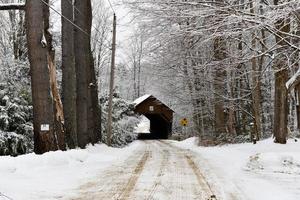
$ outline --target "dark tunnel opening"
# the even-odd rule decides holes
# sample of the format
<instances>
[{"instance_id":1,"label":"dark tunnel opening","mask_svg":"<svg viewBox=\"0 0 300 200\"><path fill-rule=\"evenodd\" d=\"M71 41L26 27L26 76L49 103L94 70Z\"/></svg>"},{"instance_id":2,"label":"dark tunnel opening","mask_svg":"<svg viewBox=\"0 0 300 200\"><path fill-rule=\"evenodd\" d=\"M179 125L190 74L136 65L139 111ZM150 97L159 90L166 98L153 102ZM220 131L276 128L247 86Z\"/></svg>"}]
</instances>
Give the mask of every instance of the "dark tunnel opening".
<instances>
[{"instance_id":1,"label":"dark tunnel opening","mask_svg":"<svg viewBox=\"0 0 300 200\"><path fill-rule=\"evenodd\" d=\"M141 133L138 135L138 139L144 140L149 139L153 140L154 139L168 139L169 135L170 131L171 133L172 124L166 120L159 114L146 114L145 116L149 119L150 123L150 133Z\"/></svg>"}]
</instances>

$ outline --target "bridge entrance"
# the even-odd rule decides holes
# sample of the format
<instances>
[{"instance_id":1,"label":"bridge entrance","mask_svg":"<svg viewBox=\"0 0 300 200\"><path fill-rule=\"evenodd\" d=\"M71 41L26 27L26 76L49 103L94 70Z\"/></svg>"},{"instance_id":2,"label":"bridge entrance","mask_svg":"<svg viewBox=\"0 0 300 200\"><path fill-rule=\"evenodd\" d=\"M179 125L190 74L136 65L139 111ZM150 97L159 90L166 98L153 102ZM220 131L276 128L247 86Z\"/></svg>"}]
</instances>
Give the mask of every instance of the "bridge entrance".
<instances>
[{"instance_id":1,"label":"bridge entrance","mask_svg":"<svg viewBox=\"0 0 300 200\"><path fill-rule=\"evenodd\" d=\"M172 128L173 116L174 111L155 97L151 95L144 95L133 102L135 105L135 112L148 118L150 122L150 133L140 133L139 135L139 139L167 139L171 136L172 132Z\"/></svg>"}]
</instances>

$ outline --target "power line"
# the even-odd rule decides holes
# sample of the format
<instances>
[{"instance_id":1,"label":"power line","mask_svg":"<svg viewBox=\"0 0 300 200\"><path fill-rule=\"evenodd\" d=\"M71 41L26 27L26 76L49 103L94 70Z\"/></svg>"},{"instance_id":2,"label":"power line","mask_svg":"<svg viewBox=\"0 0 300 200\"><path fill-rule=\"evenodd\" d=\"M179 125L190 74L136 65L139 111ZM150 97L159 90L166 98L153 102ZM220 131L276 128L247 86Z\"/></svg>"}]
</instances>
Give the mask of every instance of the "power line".
<instances>
[{"instance_id":1,"label":"power line","mask_svg":"<svg viewBox=\"0 0 300 200\"><path fill-rule=\"evenodd\" d=\"M89 36L90 38L90 34L85 31L80 27L74 23L69 19L63 15L48 3L43 0L39 0L41 1L46 5L52 10L62 17L70 23L81 31L85 34Z\"/></svg>"},{"instance_id":2,"label":"power line","mask_svg":"<svg viewBox=\"0 0 300 200\"><path fill-rule=\"evenodd\" d=\"M85 16L72 2L72 0L68 0L69 4L71 4L74 10L76 10L83 18ZM97 31L95 32L101 33L101 32L94 24L93 26L93 22L91 26L93 27L91 28L93 28ZM107 43L108 41L110 44L110 42L105 36L104 41L105 39ZM94 20L98 23L100 22L98 20Z\"/></svg>"},{"instance_id":3,"label":"power line","mask_svg":"<svg viewBox=\"0 0 300 200\"><path fill-rule=\"evenodd\" d=\"M49 7L49 8L62 17L70 23L79 30L89 37L92 38L90 34L77 25L65 16L63 15L48 3L43 0L39 0L43 3ZM94 40L103 45L107 48L111 48L109 47L102 42L101 43L98 39L94 38ZM94 27L97 32L100 33L101 33L98 29Z\"/></svg>"},{"instance_id":4,"label":"power line","mask_svg":"<svg viewBox=\"0 0 300 200\"><path fill-rule=\"evenodd\" d=\"M116 13L110 0L108 0L110 6L114 13L115 14Z\"/></svg>"}]
</instances>

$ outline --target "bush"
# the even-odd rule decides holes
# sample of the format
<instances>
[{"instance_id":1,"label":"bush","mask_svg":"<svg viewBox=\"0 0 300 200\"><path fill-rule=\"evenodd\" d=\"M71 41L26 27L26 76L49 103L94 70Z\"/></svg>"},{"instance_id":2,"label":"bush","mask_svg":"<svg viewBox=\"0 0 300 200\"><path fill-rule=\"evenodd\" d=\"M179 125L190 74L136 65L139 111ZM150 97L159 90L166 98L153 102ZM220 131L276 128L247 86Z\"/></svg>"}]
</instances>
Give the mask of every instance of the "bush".
<instances>
[{"instance_id":1,"label":"bush","mask_svg":"<svg viewBox=\"0 0 300 200\"><path fill-rule=\"evenodd\" d=\"M134 129L137 125L139 123L139 119L137 115L135 115L134 110L134 105L119 97L118 94L114 94L113 103L112 129L112 139L111 137L112 146L117 147L121 147L131 142L137 138L137 134L135 132L134 134ZM106 135L107 137L107 124L108 102L108 97L102 97L100 100L102 108L102 141L106 142L107 140Z\"/></svg>"},{"instance_id":2,"label":"bush","mask_svg":"<svg viewBox=\"0 0 300 200\"><path fill-rule=\"evenodd\" d=\"M25 136L19 135L13 132L1 132L0 130L0 155L7 155L16 156L22 154L24 154L31 150L32 146L28 145L27 140Z\"/></svg>"},{"instance_id":3,"label":"bush","mask_svg":"<svg viewBox=\"0 0 300 200\"><path fill-rule=\"evenodd\" d=\"M32 107L25 98L21 95L20 96L12 89L6 85L2 84L0 86L0 155L13 155L13 156L26 153L31 152L33 148L33 142Z\"/></svg>"}]
</instances>

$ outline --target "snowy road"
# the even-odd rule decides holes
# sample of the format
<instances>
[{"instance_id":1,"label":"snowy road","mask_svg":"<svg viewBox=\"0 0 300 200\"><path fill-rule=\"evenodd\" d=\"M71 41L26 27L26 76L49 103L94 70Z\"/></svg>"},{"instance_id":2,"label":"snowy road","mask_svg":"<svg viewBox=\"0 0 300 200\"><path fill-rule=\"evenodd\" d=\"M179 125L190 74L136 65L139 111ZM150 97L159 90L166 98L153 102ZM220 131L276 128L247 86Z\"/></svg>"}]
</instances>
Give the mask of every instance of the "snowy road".
<instances>
[{"instance_id":1,"label":"snowy road","mask_svg":"<svg viewBox=\"0 0 300 200\"><path fill-rule=\"evenodd\" d=\"M206 200L214 193L218 200L260 200L264 199L279 200L300 200L300 143L290 139L286 145L274 144L272 138L258 142L255 146L251 143L226 145L213 147L199 147L197 138L190 138L184 141L136 141L123 148L112 148L102 144L90 145L85 149L77 149L66 151L49 152L42 155L30 154L15 157L5 156L0 158L0 199L27 200L94 200L133 199L142 200L146 199L153 200L187 200L191 199ZM1 194L10 198L4 198Z\"/></svg>"},{"instance_id":2,"label":"snowy road","mask_svg":"<svg viewBox=\"0 0 300 200\"><path fill-rule=\"evenodd\" d=\"M78 196L71 198L73 200L115 199L122 200L142 200L147 199L156 200L185 200L194 199L201 200L216 199L211 197L215 193L212 187L205 179L201 170L201 166L198 166L194 160L195 155L191 152L174 146L167 141L144 141L145 145L141 145L125 162L117 166L114 166L101 174L93 180L81 186L78 190Z\"/></svg>"}]
</instances>

